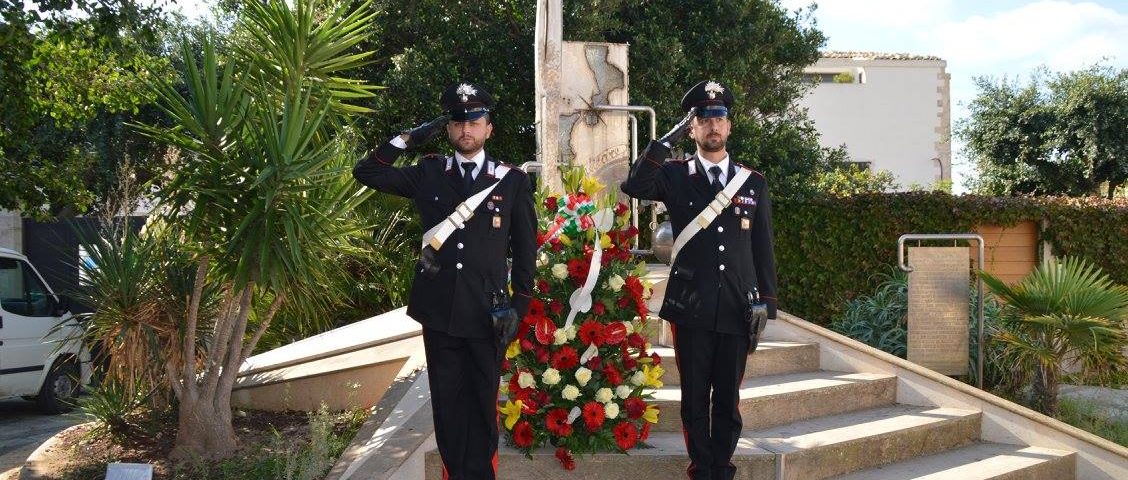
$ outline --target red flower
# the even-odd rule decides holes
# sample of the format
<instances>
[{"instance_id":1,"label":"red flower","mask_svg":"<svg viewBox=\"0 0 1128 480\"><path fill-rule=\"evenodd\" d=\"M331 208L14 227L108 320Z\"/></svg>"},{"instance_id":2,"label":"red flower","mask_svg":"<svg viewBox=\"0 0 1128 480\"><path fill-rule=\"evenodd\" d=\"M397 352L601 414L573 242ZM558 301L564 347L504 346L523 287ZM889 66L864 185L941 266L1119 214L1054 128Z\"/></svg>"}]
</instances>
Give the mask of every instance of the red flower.
<instances>
[{"instance_id":1,"label":"red flower","mask_svg":"<svg viewBox=\"0 0 1128 480\"><path fill-rule=\"evenodd\" d=\"M636 305L636 309L640 318L646 318L648 312L648 308L645 302L641 297L637 297L635 300Z\"/></svg>"},{"instance_id":2,"label":"red flower","mask_svg":"<svg viewBox=\"0 0 1128 480\"><path fill-rule=\"evenodd\" d=\"M550 242L550 248L554 251L552 252L557 252L557 253L563 250L563 246L559 240L558 238L553 238Z\"/></svg>"},{"instance_id":3,"label":"red flower","mask_svg":"<svg viewBox=\"0 0 1128 480\"><path fill-rule=\"evenodd\" d=\"M614 322L605 326L603 330L604 336L604 342L609 345L617 344L624 341L627 335L625 325L621 322Z\"/></svg>"},{"instance_id":4,"label":"red flower","mask_svg":"<svg viewBox=\"0 0 1128 480\"><path fill-rule=\"evenodd\" d=\"M628 450L634 447L638 440L638 433L636 427L632 422L624 421L614 427L613 432L617 443L620 448L624 450Z\"/></svg>"},{"instance_id":5,"label":"red flower","mask_svg":"<svg viewBox=\"0 0 1128 480\"><path fill-rule=\"evenodd\" d=\"M552 344L554 340L554 334L557 328L556 325L547 317L543 316L538 318L535 327L535 336L538 342L544 345Z\"/></svg>"},{"instance_id":6,"label":"red flower","mask_svg":"<svg viewBox=\"0 0 1128 480\"><path fill-rule=\"evenodd\" d=\"M602 302L597 301L592 305L593 314L598 316L606 314L606 308Z\"/></svg>"},{"instance_id":7,"label":"red flower","mask_svg":"<svg viewBox=\"0 0 1128 480\"><path fill-rule=\"evenodd\" d=\"M513 430L513 438L514 442L518 447L525 448L529 447L533 444L534 438L534 433L531 425L526 420L520 420L515 426Z\"/></svg>"},{"instance_id":8,"label":"red flower","mask_svg":"<svg viewBox=\"0 0 1128 480\"><path fill-rule=\"evenodd\" d=\"M549 356L548 350L538 345L536 350L536 354L537 362L543 364L548 362Z\"/></svg>"},{"instance_id":9,"label":"red flower","mask_svg":"<svg viewBox=\"0 0 1128 480\"><path fill-rule=\"evenodd\" d=\"M652 364L655 365L660 365L661 363L661 358L658 354L657 352L651 352L650 356L652 360Z\"/></svg>"},{"instance_id":10,"label":"red flower","mask_svg":"<svg viewBox=\"0 0 1128 480\"><path fill-rule=\"evenodd\" d=\"M626 212L629 208L625 202L618 202L615 207L614 212L616 216L620 216Z\"/></svg>"},{"instance_id":11,"label":"red flower","mask_svg":"<svg viewBox=\"0 0 1128 480\"><path fill-rule=\"evenodd\" d=\"M555 454L556 458L561 462L562 468L569 471L575 469L575 462L573 457L566 447L558 447Z\"/></svg>"},{"instance_id":12,"label":"red flower","mask_svg":"<svg viewBox=\"0 0 1128 480\"><path fill-rule=\"evenodd\" d=\"M646 403L640 397L630 397L625 400L624 405L627 415L629 419L637 419L642 417L646 409Z\"/></svg>"},{"instance_id":13,"label":"red flower","mask_svg":"<svg viewBox=\"0 0 1128 480\"><path fill-rule=\"evenodd\" d=\"M594 401L590 401L582 407L582 415L587 429L591 432L597 431L601 428L605 418L605 412L602 404Z\"/></svg>"},{"instance_id":14,"label":"red flower","mask_svg":"<svg viewBox=\"0 0 1128 480\"><path fill-rule=\"evenodd\" d=\"M505 358L502 362L501 367L501 371L503 372L507 372L512 368L512 364L510 360Z\"/></svg>"},{"instance_id":15,"label":"red flower","mask_svg":"<svg viewBox=\"0 0 1128 480\"><path fill-rule=\"evenodd\" d=\"M633 303L633 299L628 292L620 297L616 303L619 309L623 309L627 308Z\"/></svg>"},{"instance_id":16,"label":"red flower","mask_svg":"<svg viewBox=\"0 0 1128 480\"><path fill-rule=\"evenodd\" d=\"M545 198L543 202L545 209L551 212L555 212L558 208L558 198L554 196L550 196Z\"/></svg>"},{"instance_id":17,"label":"red flower","mask_svg":"<svg viewBox=\"0 0 1128 480\"><path fill-rule=\"evenodd\" d=\"M550 284L545 279L540 279L537 283L537 291L542 294L546 294L550 292ZM541 305L541 311L543 314L543 302ZM531 312L531 306L530 309Z\"/></svg>"},{"instance_id":18,"label":"red flower","mask_svg":"<svg viewBox=\"0 0 1128 480\"><path fill-rule=\"evenodd\" d=\"M595 371L599 371L602 367L601 358L597 356L592 356L588 361L585 366L590 370Z\"/></svg>"},{"instance_id":19,"label":"red flower","mask_svg":"<svg viewBox=\"0 0 1128 480\"><path fill-rule=\"evenodd\" d=\"M549 309L551 313L557 315L561 313L563 308L563 304L558 300L553 299L549 305Z\"/></svg>"},{"instance_id":20,"label":"red flower","mask_svg":"<svg viewBox=\"0 0 1128 480\"><path fill-rule=\"evenodd\" d=\"M605 338L603 325L596 320L588 319L580 327L577 333L577 335L583 344L593 344L598 347L604 343Z\"/></svg>"},{"instance_id":21,"label":"red flower","mask_svg":"<svg viewBox=\"0 0 1128 480\"><path fill-rule=\"evenodd\" d=\"M629 370L633 370L637 368L637 360L632 357L624 357L623 362L624 368Z\"/></svg>"},{"instance_id":22,"label":"red flower","mask_svg":"<svg viewBox=\"0 0 1128 480\"><path fill-rule=\"evenodd\" d=\"M613 364L609 363L604 366L603 372L609 383L613 386L619 386L622 382L622 378L621 374L618 369Z\"/></svg>"},{"instance_id":23,"label":"red flower","mask_svg":"<svg viewBox=\"0 0 1128 480\"><path fill-rule=\"evenodd\" d=\"M520 339L519 344L522 352L526 352L533 349L534 345L530 339L524 337Z\"/></svg>"},{"instance_id":24,"label":"red flower","mask_svg":"<svg viewBox=\"0 0 1128 480\"><path fill-rule=\"evenodd\" d=\"M637 227L633 225L629 226L624 232L624 240L627 240L634 237L634 236L638 235L639 231Z\"/></svg>"},{"instance_id":25,"label":"red flower","mask_svg":"<svg viewBox=\"0 0 1128 480\"><path fill-rule=\"evenodd\" d=\"M567 269L572 280L578 285L582 284L586 279L590 265L590 261L585 261L579 258L574 258L567 261Z\"/></svg>"},{"instance_id":26,"label":"red flower","mask_svg":"<svg viewBox=\"0 0 1128 480\"><path fill-rule=\"evenodd\" d=\"M638 277L633 275L628 275L627 279L626 277L624 288L636 298L641 298L644 289L643 285Z\"/></svg>"},{"instance_id":27,"label":"red flower","mask_svg":"<svg viewBox=\"0 0 1128 480\"><path fill-rule=\"evenodd\" d=\"M638 332L629 334L627 337L627 343L629 347L639 349L643 348L645 344L645 340Z\"/></svg>"},{"instance_id":28,"label":"red flower","mask_svg":"<svg viewBox=\"0 0 1128 480\"><path fill-rule=\"evenodd\" d=\"M530 299L528 310L526 317L537 317L545 315L545 307L543 301L536 298Z\"/></svg>"},{"instance_id":29,"label":"red flower","mask_svg":"<svg viewBox=\"0 0 1128 480\"><path fill-rule=\"evenodd\" d=\"M640 440L644 441L648 439L652 423L647 422L643 422L644 424L642 430L640 434Z\"/></svg>"},{"instance_id":30,"label":"red flower","mask_svg":"<svg viewBox=\"0 0 1128 480\"><path fill-rule=\"evenodd\" d=\"M568 411L562 408L557 408L548 412L545 419L545 425L547 430L551 433L560 437L568 437L572 432L572 427L567 421Z\"/></svg>"},{"instance_id":31,"label":"red flower","mask_svg":"<svg viewBox=\"0 0 1128 480\"><path fill-rule=\"evenodd\" d=\"M568 370L577 366L579 362L578 352L572 346L564 346L552 356L551 363L552 367L562 372Z\"/></svg>"}]
</instances>

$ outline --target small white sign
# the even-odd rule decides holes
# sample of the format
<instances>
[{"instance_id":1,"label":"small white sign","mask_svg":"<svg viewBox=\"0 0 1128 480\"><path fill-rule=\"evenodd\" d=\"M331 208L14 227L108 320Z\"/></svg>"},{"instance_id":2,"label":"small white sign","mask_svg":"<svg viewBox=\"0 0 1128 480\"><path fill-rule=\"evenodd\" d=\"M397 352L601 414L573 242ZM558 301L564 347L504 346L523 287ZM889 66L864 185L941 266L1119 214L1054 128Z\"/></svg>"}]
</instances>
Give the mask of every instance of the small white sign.
<instances>
[{"instance_id":1,"label":"small white sign","mask_svg":"<svg viewBox=\"0 0 1128 480\"><path fill-rule=\"evenodd\" d=\"M107 466L106 480L152 480L153 468L151 464L122 463L112 463Z\"/></svg>"}]
</instances>

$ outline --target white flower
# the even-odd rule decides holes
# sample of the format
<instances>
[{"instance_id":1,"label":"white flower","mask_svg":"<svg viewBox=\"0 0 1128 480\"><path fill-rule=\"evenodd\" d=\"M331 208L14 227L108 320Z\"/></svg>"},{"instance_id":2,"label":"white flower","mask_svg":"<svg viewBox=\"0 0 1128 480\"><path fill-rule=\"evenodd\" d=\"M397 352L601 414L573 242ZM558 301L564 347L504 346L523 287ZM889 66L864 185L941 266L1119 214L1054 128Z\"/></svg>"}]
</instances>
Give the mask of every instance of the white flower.
<instances>
[{"instance_id":1,"label":"white flower","mask_svg":"<svg viewBox=\"0 0 1128 480\"><path fill-rule=\"evenodd\" d=\"M535 377L530 373L524 371L520 373L518 380L518 385L522 388L530 388L536 385Z\"/></svg>"},{"instance_id":2,"label":"white flower","mask_svg":"<svg viewBox=\"0 0 1128 480\"><path fill-rule=\"evenodd\" d=\"M605 413L606 418L610 419L614 419L619 416L620 410L619 406L615 403L608 403L604 405Z\"/></svg>"},{"instance_id":3,"label":"white flower","mask_svg":"<svg viewBox=\"0 0 1128 480\"><path fill-rule=\"evenodd\" d=\"M622 322L625 328L627 336L633 333L634 333L634 326L633 322Z\"/></svg>"},{"instance_id":4,"label":"white flower","mask_svg":"<svg viewBox=\"0 0 1128 480\"><path fill-rule=\"evenodd\" d=\"M608 279L608 286L615 292L619 292L625 284L625 280L620 276L616 274L612 276Z\"/></svg>"},{"instance_id":5,"label":"white flower","mask_svg":"<svg viewBox=\"0 0 1128 480\"><path fill-rule=\"evenodd\" d=\"M568 270L566 265L562 263L557 263L551 267L551 272L554 277L558 279L562 280L568 277Z\"/></svg>"},{"instance_id":6,"label":"white flower","mask_svg":"<svg viewBox=\"0 0 1128 480\"><path fill-rule=\"evenodd\" d=\"M549 260L548 253L542 252L537 256L536 267L538 268L542 267L548 264Z\"/></svg>"},{"instance_id":7,"label":"white flower","mask_svg":"<svg viewBox=\"0 0 1128 480\"><path fill-rule=\"evenodd\" d=\"M592 375L592 371L585 367L579 367L575 373L575 377L580 386L585 386L590 380Z\"/></svg>"},{"instance_id":8,"label":"white flower","mask_svg":"<svg viewBox=\"0 0 1128 480\"><path fill-rule=\"evenodd\" d=\"M576 386L568 384L562 389L561 396L566 400L572 401L579 397L580 391Z\"/></svg>"},{"instance_id":9,"label":"white flower","mask_svg":"<svg viewBox=\"0 0 1128 480\"><path fill-rule=\"evenodd\" d=\"M567 337L568 340L571 341L575 339L577 334L577 329L574 324L573 326L568 326L565 330Z\"/></svg>"},{"instance_id":10,"label":"white flower","mask_svg":"<svg viewBox=\"0 0 1128 480\"><path fill-rule=\"evenodd\" d=\"M637 371L630 377L630 383L637 385L642 385L646 382L646 378L645 374L641 371Z\"/></svg>"},{"instance_id":11,"label":"white flower","mask_svg":"<svg viewBox=\"0 0 1128 480\"><path fill-rule=\"evenodd\" d=\"M542 375L542 380L544 384L549 385L553 385L557 384L561 380L561 376L559 371L553 368L547 368Z\"/></svg>"},{"instance_id":12,"label":"white flower","mask_svg":"<svg viewBox=\"0 0 1128 480\"><path fill-rule=\"evenodd\" d=\"M606 387L598 389L595 395L595 400L601 403L605 403L610 402L613 398L613 393L611 389Z\"/></svg>"},{"instance_id":13,"label":"white flower","mask_svg":"<svg viewBox=\"0 0 1128 480\"><path fill-rule=\"evenodd\" d=\"M615 390L615 395L621 399L626 399L629 397L633 390L632 388L626 385L619 385Z\"/></svg>"},{"instance_id":14,"label":"white flower","mask_svg":"<svg viewBox=\"0 0 1128 480\"><path fill-rule=\"evenodd\" d=\"M562 345L568 342L567 333L562 329L556 329L553 334L553 345Z\"/></svg>"}]
</instances>

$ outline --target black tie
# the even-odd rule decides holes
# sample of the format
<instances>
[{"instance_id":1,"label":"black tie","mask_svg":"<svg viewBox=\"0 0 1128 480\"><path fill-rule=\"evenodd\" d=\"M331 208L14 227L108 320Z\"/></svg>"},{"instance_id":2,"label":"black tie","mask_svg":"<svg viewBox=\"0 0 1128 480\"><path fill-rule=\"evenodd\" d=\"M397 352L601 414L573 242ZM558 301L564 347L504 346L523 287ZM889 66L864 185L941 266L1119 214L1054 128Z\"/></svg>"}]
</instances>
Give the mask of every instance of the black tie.
<instances>
[{"instance_id":1,"label":"black tie","mask_svg":"<svg viewBox=\"0 0 1128 480\"><path fill-rule=\"evenodd\" d=\"M712 175L713 180L712 181L713 193L715 194L723 190L723 185L721 181L720 176L722 171L719 166L714 165L708 169Z\"/></svg>"},{"instance_id":2,"label":"black tie","mask_svg":"<svg viewBox=\"0 0 1128 480\"><path fill-rule=\"evenodd\" d=\"M464 178L463 177L464 183L463 185L465 194L469 196L471 192L472 185L474 180L473 173L476 167L476 163L472 161L461 162Z\"/></svg>"}]
</instances>

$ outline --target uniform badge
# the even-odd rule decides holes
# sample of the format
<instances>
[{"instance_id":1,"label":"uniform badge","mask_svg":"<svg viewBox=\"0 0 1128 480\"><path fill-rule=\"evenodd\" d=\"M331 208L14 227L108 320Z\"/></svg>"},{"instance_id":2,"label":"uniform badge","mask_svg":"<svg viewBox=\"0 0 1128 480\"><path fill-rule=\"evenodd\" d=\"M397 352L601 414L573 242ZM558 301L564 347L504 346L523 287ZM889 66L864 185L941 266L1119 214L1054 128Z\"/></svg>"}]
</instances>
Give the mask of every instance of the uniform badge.
<instances>
[{"instance_id":1,"label":"uniform badge","mask_svg":"<svg viewBox=\"0 0 1128 480\"><path fill-rule=\"evenodd\" d=\"M751 220L747 218L742 218L741 221L741 229L744 230L749 230L751 225Z\"/></svg>"},{"instance_id":2,"label":"uniform badge","mask_svg":"<svg viewBox=\"0 0 1128 480\"><path fill-rule=\"evenodd\" d=\"M477 94L477 90L470 85L465 83L459 85L455 93L460 96L462 103L468 102L468 97L472 96Z\"/></svg>"},{"instance_id":3,"label":"uniform badge","mask_svg":"<svg viewBox=\"0 0 1128 480\"><path fill-rule=\"evenodd\" d=\"M502 220L500 215L494 215L493 218L492 222L493 228L498 229L502 228L501 227Z\"/></svg>"},{"instance_id":4,"label":"uniform badge","mask_svg":"<svg viewBox=\"0 0 1128 480\"><path fill-rule=\"evenodd\" d=\"M488 201L486 205L488 210L493 210L494 208L494 204L492 200L490 201Z\"/></svg>"},{"instance_id":5,"label":"uniform badge","mask_svg":"<svg viewBox=\"0 0 1128 480\"><path fill-rule=\"evenodd\" d=\"M492 194L491 199L497 201L501 201L503 200L503 196L499 195L493 195Z\"/></svg>"},{"instance_id":6,"label":"uniform badge","mask_svg":"<svg viewBox=\"0 0 1128 480\"><path fill-rule=\"evenodd\" d=\"M706 83L704 89L710 99L715 99L716 95L724 93L724 88L718 83L714 81L710 81Z\"/></svg>"},{"instance_id":7,"label":"uniform badge","mask_svg":"<svg viewBox=\"0 0 1128 480\"><path fill-rule=\"evenodd\" d=\"M741 213L741 209L738 207L734 207L734 215L735 215L739 216Z\"/></svg>"}]
</instances>

